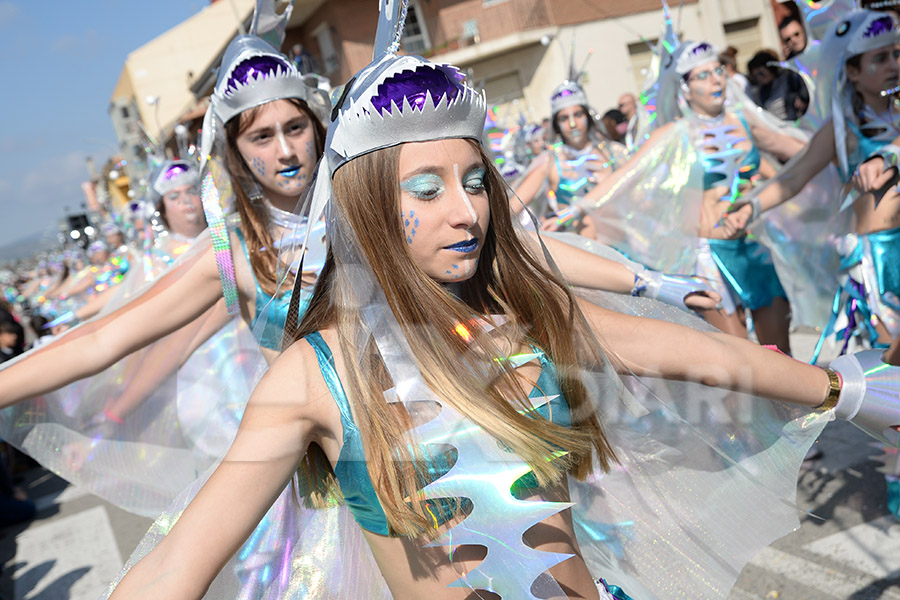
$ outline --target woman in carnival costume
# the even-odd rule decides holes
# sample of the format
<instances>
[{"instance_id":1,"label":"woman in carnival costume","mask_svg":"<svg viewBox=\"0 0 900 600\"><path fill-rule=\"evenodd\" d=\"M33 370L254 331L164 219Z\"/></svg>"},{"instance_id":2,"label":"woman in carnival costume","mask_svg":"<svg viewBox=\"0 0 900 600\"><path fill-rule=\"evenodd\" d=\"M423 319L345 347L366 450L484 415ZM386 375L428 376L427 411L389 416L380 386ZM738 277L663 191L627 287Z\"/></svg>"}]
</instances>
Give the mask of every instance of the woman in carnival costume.
<instances>
[{"instance_id":1,"label":"woman in carnival costume","mask_svg":"<svg viewBox=\"0 0 900 600\"><path fill-rule=\"evenodd\" d=\"M685 42L659 58L662 64L656 91L656 129L630 160L578 202L575 211L593 218L598 238L654 269L697 274L710 281L723 298L722 309L702 313L705 319L723 331L746 338L746 325L737 308L751 311L759 342L790 352L788 335L789 305L767 250L750 237L731 239L719 225L722 213L748 191L759 177L775 173L760 154L761 149L782 155L786 149L803 147L796 138L766 128L761 120L726 106L726 73L713 46L704 42Z\"/></svg>"},{"instance_id":2,"label":"woman in carnival costume","mask_svg":"<svg viewBox=\"0 0 900 600\"><path fill-rule=\"evenodd\" d=\"M219 189L210 173L203 184L204 207L209 226L164 274L120 306L108 306L101 314L0 371L0 406L17 405L0 415L3 436L69 480L86 487L129 511L156 517L179 491L213 462L230 442L254 380L280 349L282 328L291 292L277 289L288 268L278 267L279 241L284 232L305 226L305 218L292 214L321 153L325 133L317 117L321 97L312 91L290 62L257 36L241 36L229 45L205 121L201 156L210 156L217 135L221 138L218 152L229 166L229 176L217 178L225 194L230 185L238 215L224 219ZM182 360L237 315L245 325L231 330L230 354L211 354L209 369L196 375L203 394L182 405L209 417L201 435L224 441L206 443L179 428L178 378L171 377L161 386L153 364L144 364L121 384L117 380L130 361L121 361L137 350L153 353L162 344ZM108 402L130 394L136 389L152 391L128 417L106 418ZM65 392L66 402L50 401L39 396L76 381ZM195 328L191 343L186 348L179 334L187 327ZM312 248L306 266L316 269ZM257 343L252 340L248 328L256 328ZM70 465L69 453L80 457Z\"/></svg>"},{"instance_id":3,"label":"woman in carnival costume","mask_svg":"<svg viewBox=\"0 0 900 600\"><path fill-rule=\"evenodd\" d=\"M199 187L200 179L196 164L188 161L168 159L160 162L151 175L147 202L151 211L145 233L144 245L140 253L136 252L127 276L120 285L109 289L93 298L76 311L58 317L52 324L66 323L70 325L96 315L109 301L118 306L123 297L137 293L143 286L159 277L190 245L206 227Z\"/></svg>"},{"instance_id":4,"label":"woman in carnival costume","mask_svg":"<svg viewBox=\"0 0 900 600\"><path fill-rule=\"evenodd\" d=\"M479 144L484 116L484 99L464 84L457 68L397 54L404 6L383 2L372 62L349 81L335 107L308 214L327 214L328 255L308 309L286 350L256 388L230 452L205 483L201 479L152 527L111 598L470 598L724 598L745 561L797 521L792 503L801 456L831 415L851 416L883 436L900 418L897 399L878 402L878 393L900 386L899 370L882 366L877 380L862 373L878 359L870 354L842 357L833 372L806 365L738 338L614 313L575 298L546 257L533 253L514 230L502 178ZM615 372L690 380L798 403L802 410L758 399L751 445L717 447L709 442L725 421L694 429L686 416L702 388L683 383L691 398L650 407L623 393ZM291 480L298 497L275 536L262 534L256 524ZM270 543L254 556L241 543L265 535ZM660 405L668 417L650 427ZM594 581L600 574L621 587ZM248 577L247 564L263 575ZM691 362L678 348L691 347Z\"/></svg>"},{"instance_id":5,"label":"woman in carnival costume","mask_svg":"<svg viewBox=\"0 0 900 600\"><path fill-rule=\"evenodd\" d=\"M606 138L600 131L590 109L586 95L578 81L582 73L575 73L574 59L570 57L570 73L568 79L558 86L551 95L551 125L555 135L561 139L532 161L528 171L517 186L510 203L515 215L544 193L547 200L546 205L536 206L535 211L539 218L549 214L559 230L567 230L592 236L591 222L581 219L583 215L571 210L573 205L600 181L616 170L616 163L624 160L628 154L625 146Z\"/></svg>"},{"instance_id":6,"label":"woman in carnival costume","mask_svg":"<svg viewBox=\"0 0 900 600\"><path fill-rule=\"evenodd\" d=\"M201 156L209 156L219 129L225 129L221 144L238 215L224 219L212 175L204 177L203 200L209 228L152 284L51 343L8 364L0 374L0 407L13 406L0 416L0 432L8 440L68 480L84 486L126 510L156 517L174 496L227 450L254 381L266 366L280 350L296 264L293 241L305 237L308 219L293 212L323 149L324 131L315 112L325 113L318 91L310 88L289 61L257 36L238 36L227 49L203 129ZM556 250L572 282L628 294L635 286L635 274L624 268L608 281L593 264L610 262L561 243ZM716 296L696 298L706 287L690 278L670 278L641 269L641 295L668 301L686 310L685 296L702 306L715 304ZM302 282L313 282L324 259L323 224L319 223L304 254ZM247 327L223 328L237 312L259 342L247 339ZM189 357L204 348L210 349L200 369L189 369ZM295 308L301 315L311 294L304 291ZM234 338L211 345L205 343L212 334ZM51 397L38 397L73 383ZM166 377L175 366L182 366L175 377Z\"/></svg>"},{"instance_id":7,"label":"woman in carnival costume","mask_svg":"<svg viewBox=\"0 0 900 600\"><path fill-rule=\"evenodd\" d=\"M900 38L894 14L872 11L857 11L840 17L822 43L836 67L831 84L822 85L817 94L820 104L827 107L829 116L800 155L771 181L744 199L745 204L726 217L725 225L728 230L740 230L763 213L763 224L768 226L773 217L767 211L786 203L774 213L791 208L786 201L795 196L814 175L836 161L841 179L846 184L839 194L832 194L828 236L821 251L828 253L829 246L839 245L843 254L838 267L849 276L838 289L835 271L827 280L834 287L824 292L832 310L827 326L824 319L816 325L825 326L813 362L827 337L835 331L840 318L847 322L836 334L844 353L852 340L866 339L872 347L885 348L893 336L900 334L900 229L897 225L900 208L896 166L900 163L900 104L894 95L900 75L896 45ZM820 270L809 266L812 257L799 257L793 268L796 272ZM771 238L785 237L776 231ZM854 229L853 233L841 239L842 235Z\"/></svg>"},{"instance_id":8,"label":"woman in carnival costume","mask_svg":"<svg viewBox=\"0 0 900 600\"><path fill-rule=\"evenodd\" d=\"M831 83L818 88L819 111L829 116L802 153L773 180L750 196L746 205L725 218L726 227L739 231L762 214L762 223L770 240L783 240L805 235L820 243L816 253L796 253L796 260L783 262L795 279L822 272L825 265L833 271L821 279L832 287L818 293L829 302L832 313L818 323L824 329L810 362L816 362L827 338L834 334L842 355L855 343L865 343L874 348L887 348L893 336L895 342L885 355L885 361L900 365L900 259L900 194L896 167L900 162L900 104L895 95L900 77L897 44L900 39L896 17L891 13L859 11L841 16L823 40L822 57L828 57L836 67ZM835 161L842 181L849 185L830 195L830 213L817 234L790 201L816 173L827 168ZM887 467L888 508L900 517L900 463L894 458ZM835 276L845 274L842 283ZM815 293L822 288L809 286ZM800 230L791 236L792 228Z\"/></svg>"}]
</instances>

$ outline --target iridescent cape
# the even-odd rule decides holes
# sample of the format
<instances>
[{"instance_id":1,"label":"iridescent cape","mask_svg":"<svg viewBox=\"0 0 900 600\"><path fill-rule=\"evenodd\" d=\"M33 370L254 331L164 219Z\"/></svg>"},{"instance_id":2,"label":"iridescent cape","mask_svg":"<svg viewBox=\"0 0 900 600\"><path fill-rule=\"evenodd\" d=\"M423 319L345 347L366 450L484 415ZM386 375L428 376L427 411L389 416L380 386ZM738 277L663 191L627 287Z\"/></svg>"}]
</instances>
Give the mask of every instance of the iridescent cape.
<instances>
[{"instance_id":1,"label":"iridescent cape","mask_svg":"<svg viewBox=\"0 0 900 600\"><path fill-rule=\"evenodd\" d=\"M249 394L266 365L255 340L241 318L228 318L218 304L187 325L130 354L99 374L79 380L61 389L0 411L0 436L55 473L130 512L156 518L188 484L224 454L232 441ZM212 251L209 233L205 231L165 272L149 284L131 279L137 289L122 289L122 295L110 302L98 316L76 327L55 340L2 365L5 369L49 348L91 334L107 341L123 335L132 310L173 284ZM237 269L250 269L242 255L236 255Z\"/></svg>"},{"instance_id":2,"label":"iridescent cape","mask_svg":"<svg viewBox=\"0 0 900 600\"><path fill-rule=\"evenodd\" d=\"M668 273L695 274L696 257L699 250L698 230L703 193L703 166L694 145L694 135L684 118L667 125L665 130L657 132L650 148L644 148L641 158L625 166L626 171L612 188L602 197L583 205L592 219L597 231L597 240L615 248L634 260L650 268Z\"/></svg>"},{"instance_id":3,"label":"iridescent cape","mask_svg":"<svg viewBox=\"0 0 900 600\"><path fill-rule=\"evenodd\" d=\"M568 479L578 544L591 573L623 588L631 597L643 600L682 598L725 598L741 570L757 551L798 526L798 509L795 504L798 469L807 450L832 415L688 384L616 375L603 365L586 374L593 404L620 462L608 473L596 472L583 482ZM359 598L388 599L392 597L349 510L341 504L322 509L307 509L289 484L254 532L213 583L206 598L327 599ZM652 300L578 289L578 294L613 310L676 322L704 331L713 329L697 318ZM123 574L163 538L210 474L211 470L184 491L151 528L125 567ZM502 540L520 535L517 517L499 504L492 507L494 529L480 532ZM563 234L561 238L610 257L609 250ZM522 557L508 559L511 572L528 573ZM518 594L503 594L502 598L533 598L521 581Z\"/></svg>"}]
</instances>

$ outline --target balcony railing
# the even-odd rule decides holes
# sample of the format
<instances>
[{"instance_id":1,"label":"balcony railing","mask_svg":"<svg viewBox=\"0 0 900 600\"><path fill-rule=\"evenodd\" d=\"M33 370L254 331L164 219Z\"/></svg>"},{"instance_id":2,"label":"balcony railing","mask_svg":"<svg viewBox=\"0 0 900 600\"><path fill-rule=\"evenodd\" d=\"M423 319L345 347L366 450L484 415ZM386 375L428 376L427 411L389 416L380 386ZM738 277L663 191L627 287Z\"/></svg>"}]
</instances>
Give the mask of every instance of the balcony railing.
<instances>
[{"instance_id":1,"label":"balcony railing","mask_svg":"<svg viewBox=\"0 0 900 600\"><path fill-rule=\"evenodd\" d=\"M445 8L441 13L441 21L437 28L433 47L425 50L425 56L436 55L507 36L512 33L551 26L553 24L547 0L500 0L490 3L462 3L454 7Z\"/></svg>"}]
</instances>

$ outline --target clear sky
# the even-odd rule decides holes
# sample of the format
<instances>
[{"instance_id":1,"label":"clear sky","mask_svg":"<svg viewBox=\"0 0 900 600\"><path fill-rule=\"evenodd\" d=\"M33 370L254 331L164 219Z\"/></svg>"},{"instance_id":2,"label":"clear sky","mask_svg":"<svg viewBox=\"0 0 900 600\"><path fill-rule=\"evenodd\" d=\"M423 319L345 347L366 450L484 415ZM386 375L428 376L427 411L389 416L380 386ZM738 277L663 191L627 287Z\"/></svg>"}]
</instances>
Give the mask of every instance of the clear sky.
<instances>
[{"instance_id":1,"label":"clear sky","mask_svg":"<svg viewBox=\"0 0 900 600\"><path fill-rule=\"evenodd\" d=\"M84 199L80 184L89 178L84 159L91 155L99 166L116 150L116 138L107 112L108 102L128 54L207 6L207 0L0 0L0 121L0 247L43 230L55 230L66 206L77 211Z\"/></svg>"}]
</instances>

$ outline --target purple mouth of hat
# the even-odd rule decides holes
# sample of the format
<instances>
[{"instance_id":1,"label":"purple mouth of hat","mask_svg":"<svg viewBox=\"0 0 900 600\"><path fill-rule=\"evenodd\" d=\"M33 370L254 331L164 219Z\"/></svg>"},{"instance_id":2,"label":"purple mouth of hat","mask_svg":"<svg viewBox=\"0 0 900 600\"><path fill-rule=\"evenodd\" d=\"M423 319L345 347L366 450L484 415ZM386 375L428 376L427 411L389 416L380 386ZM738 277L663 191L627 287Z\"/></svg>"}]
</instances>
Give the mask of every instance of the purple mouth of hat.
<instances>
[{"instance_id":1,"label":"purple mouth of hat","mask_svg":"<svg viewBox=\"0 0 900 600\"><path fill-rule=\"evenodd\" d=\"M552 100L556 100L562 98L574 95L576 91L569 89L564 89L556 93L552 98Z\"/></svg>"},{"instance_id":2,"label":"purple mouth of hat","mask_svg":"<svg viewBox=\"0 0 900 600\"><path fill-rule=\"evenodd\" d=\"M386 112L390 115L392 103L396 105L401 112L405 98L413 110L423 111L429 92L436 106L445 95L448 102L455 100L465 87L461 83L463 76L454 67L421 65L410 71L404 71L391 76L378 86L377 93L372 99L372 105L383 116Z\"/></svg>"},{"instance_id":3,"label":"purple mouth of hat","mask_svg":"<svg viewBox=\"0 0 900 600\"><path fill-rule=\"evenodd\" d=\"M866 38L873 38L890 32L894 30L894 22L892 18L888 16L884 16L876 19L871 22L865 31L863 35Z\"/></svg>"},{"instance_id":4,"label":"purple mouth of hat","mask_svg":"<svg viewBox=\"0 0 900 600\"><path fill-rule=\"evenodd\" d=\"M273 56L254 56L243 61L235 67L230 76L226 88L227 91L234 91L241 85L247 84L249 80L263 79L273 75L279 71L288 71L290 68L286 62Z\"/></svg>"},{"instance_id":5,"label":"purple mouth of hat","mask_svg":"<svg viewBox=\"0 0 900 600\"><path fill-rule=\"evenodd\" d=\"M190 170L186 165L182 164L176 164L167 169L163 177L164 181L170 181L183 173L184 173Z\"/></svg>"},{"instance_id":6,"label":"purple mouth of hat","mask_svg":"<svg viewBox=\"0 0 900 600\"><path fill-rule=\"evenodd\" d=\"M695 56L709 51L712 49L711 45L705 42L702 42L694 47L691 51L691 55Z\"/></svg>"},{"instance_id":7,"label":"purple mouth of hat","mask_svg":"<svg viewBox=\"0 0 900 600\"><path fill-rule=\"evenodd\" d=\"M470 253L476 250L478 246L479 238L475 237L471 239L459 242L449 246L446 246L445 249L462 253Z\"/></svg>"}]
</instances>

